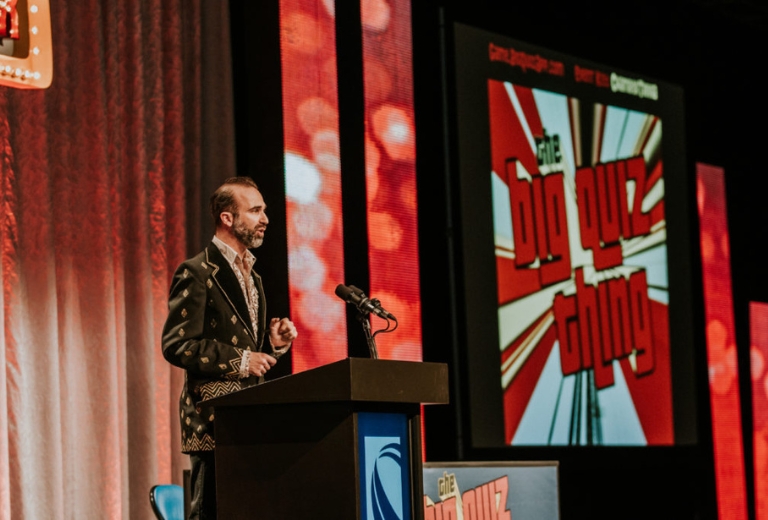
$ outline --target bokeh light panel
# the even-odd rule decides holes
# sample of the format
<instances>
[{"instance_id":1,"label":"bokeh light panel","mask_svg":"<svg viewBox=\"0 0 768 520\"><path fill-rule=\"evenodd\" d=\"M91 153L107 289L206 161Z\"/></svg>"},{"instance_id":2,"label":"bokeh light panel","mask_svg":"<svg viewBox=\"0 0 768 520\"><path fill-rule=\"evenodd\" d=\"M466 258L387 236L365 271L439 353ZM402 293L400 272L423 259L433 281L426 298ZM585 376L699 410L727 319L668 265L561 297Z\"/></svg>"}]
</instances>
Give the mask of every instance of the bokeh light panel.
<instances>
[{"instance_id":1,"label":"bokeh light panel","mask_svg":"<svg viewBox=\"0 0 768 520\"><path fill-rule=\"evenodd\" d=\"M730 253L725 188L724 169L703 164L697 164L697 204L700 223L700 240L705 310L706 336L714 456L718 509L720 517L734 520L747 519L745 476L738 376L737 350L734 320L730 265Z\"/></svg>"},{"instance_id":2,"label":"bokeh light panel","mask_svg":"<svg viewBox=\"0 0 768 520\"><path fill-rule=\"evenodd\" d=\"M753 445L755 504L756 520L768 520L768 372L766 365L768 361L768 303L760 302L750 302L750 360L752 385Z\"/></svg>"},{"instance_id":3,"label":"bokeh light panel","mask_svg":"<svg viewBox=\"0 0 768 520\"><path fill-rule=\"evenodd\" d=\"M293 371L298 372L333 362L347 357L345 304L334 295L335 286L344 280L342 213L335 41L334 2L330 0L281 0L280 7L286 203L290 298L292 315L301 336L302 347L292 350Z\"/></svg>"},{"instance_id":4,"label":"bokeh light panel","mask_svg":"<svg viewBox=\"0 0 768 520\"><path fill-rule=\"evenodd\" d=\"M415 132L413 108L413 87L410 0L361 0L363 44L366 134L366 176L370 296L379 299L384 307L398 318L398 327L395 332L376 336L378 354L380 358L416 361L422 360L421 327L421 309L419 291L417 200L415 172Z\"/></svg>"}]
</instances>

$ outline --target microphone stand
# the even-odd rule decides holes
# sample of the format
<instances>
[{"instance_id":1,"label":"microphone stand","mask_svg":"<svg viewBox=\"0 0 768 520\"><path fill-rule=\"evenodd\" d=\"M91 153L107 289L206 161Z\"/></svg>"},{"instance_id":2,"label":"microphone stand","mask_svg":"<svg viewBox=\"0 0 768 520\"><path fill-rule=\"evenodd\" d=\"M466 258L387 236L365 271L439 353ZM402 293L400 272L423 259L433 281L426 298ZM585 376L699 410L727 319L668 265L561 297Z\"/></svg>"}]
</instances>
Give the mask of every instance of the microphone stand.
<instances>
[{"instance_id":1,"label":"microphone stand","mask_svg":"<svg viewBox=\"0 0 768 520\"><path fill-rule=\"evenodd\" d=\"M371 327L369 317L369 313L358 311L357 317L358 321L362 324L368 346L371 359L378 359L378 356L375 341L371 331Z\"/></svg>"}]
</instances>

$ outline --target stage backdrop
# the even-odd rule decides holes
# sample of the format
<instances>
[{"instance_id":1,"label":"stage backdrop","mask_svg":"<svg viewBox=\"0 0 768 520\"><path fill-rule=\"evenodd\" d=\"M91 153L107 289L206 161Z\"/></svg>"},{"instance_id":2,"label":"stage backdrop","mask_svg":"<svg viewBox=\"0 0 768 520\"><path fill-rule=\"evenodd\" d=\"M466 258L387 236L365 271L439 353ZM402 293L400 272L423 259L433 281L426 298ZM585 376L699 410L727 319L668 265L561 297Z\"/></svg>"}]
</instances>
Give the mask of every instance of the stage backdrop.
<instances>
[{"instance_id":1,"label":"stage backdrop","mask_svg":"<svg viewBox=\"0 0 768 520\"><path fill-rule=\"evenodd\" d=\"M172 269L211 232L202 208L209 186L234 173L234 165L227 3L192 0L50 0L53 72L50 88L23 90L0 85L0 281L0 519L152 519L147 492L154 483L179 482L187 459L180 454L177 402L183 375L162 359L159 335L167 312L167 293ZM23 32L37 31L24 15L18 19ZM33 2L11 2L21 9L36 8Z\"/></svg>"}]
</instances>

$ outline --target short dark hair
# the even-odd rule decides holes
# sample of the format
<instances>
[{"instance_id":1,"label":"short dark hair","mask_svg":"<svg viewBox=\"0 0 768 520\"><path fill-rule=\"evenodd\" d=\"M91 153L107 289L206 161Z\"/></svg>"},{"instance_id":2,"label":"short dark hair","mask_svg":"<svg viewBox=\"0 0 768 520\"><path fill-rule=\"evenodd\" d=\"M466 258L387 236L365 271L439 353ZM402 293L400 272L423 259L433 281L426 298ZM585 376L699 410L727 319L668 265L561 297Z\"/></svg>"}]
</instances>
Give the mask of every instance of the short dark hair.
<instances>
[{"instance_id":1,"label":"short dark hair","mask_svg":"<svg viewBox=\"0 0 768 520\"><path fill-rule=\"evenodd\" d=\"M210 208L215 226L218 226L221 213L226 212L237 214L238 209L232 186L238 186L251 187L257 189L259 188L252 178L244 176L229 177L215 190L210 199Z\"/></svg>"}]
</instances>

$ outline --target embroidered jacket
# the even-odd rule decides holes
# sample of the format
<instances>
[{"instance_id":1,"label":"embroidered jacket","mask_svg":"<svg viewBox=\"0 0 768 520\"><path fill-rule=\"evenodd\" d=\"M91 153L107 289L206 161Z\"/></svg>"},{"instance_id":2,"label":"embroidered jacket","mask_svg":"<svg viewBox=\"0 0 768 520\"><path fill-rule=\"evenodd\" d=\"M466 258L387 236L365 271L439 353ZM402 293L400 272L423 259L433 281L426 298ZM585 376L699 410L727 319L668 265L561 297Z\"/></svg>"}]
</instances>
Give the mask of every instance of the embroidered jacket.
<instances>
[{"instance_id":1,"label":"embroidered jacket","mask_svg":"<svg viewBox=\"0 0 768 520\"><path fill-rule=\"evenodd\" d=\"M241 379L240 366L244 350L260 351L263 344L266 319L266 306L261 279L254 271L250 271L259 294L258 317L258 338L253 333L245 297L235 274L226 259L214 244L209 244L205 250L180 265L173 276L169 298L169 314L163 330L162 348L165 359L186 371L185 382L180 398L180 415L183 452L208 451L215 448L213 407L200 406L199 402L255 385L260 379L252 375Z\"/></svg>"}]
</instances>

